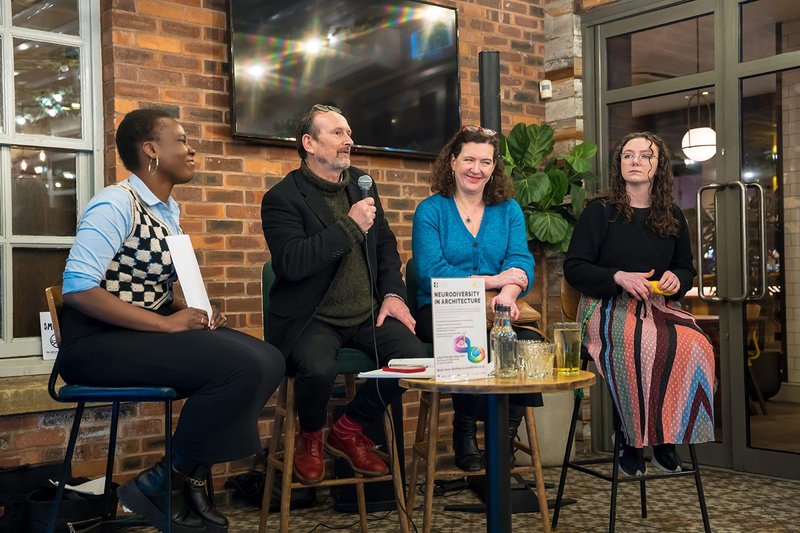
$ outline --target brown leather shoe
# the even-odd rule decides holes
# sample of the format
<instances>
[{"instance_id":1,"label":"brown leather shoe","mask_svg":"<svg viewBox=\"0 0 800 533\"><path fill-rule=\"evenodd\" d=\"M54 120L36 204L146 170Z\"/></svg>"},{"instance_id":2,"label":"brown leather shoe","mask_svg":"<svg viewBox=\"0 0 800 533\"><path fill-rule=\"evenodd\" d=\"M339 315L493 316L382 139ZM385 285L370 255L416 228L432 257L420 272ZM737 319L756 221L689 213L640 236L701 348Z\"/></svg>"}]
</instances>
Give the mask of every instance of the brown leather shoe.
<instances>
[{"instance_id":1,"label":"brown leather shoe","mask_svg":"<svg viewBox=\"0 0 800 533\"><path fill-rule=\"evenodd\" d=\"M327 451L333 455L344 458L354 471L369 476L378 476L387 474L389 471L388 467L378 455L374 452L375 444L363 434L363 429L361 425L343 415L333 426L328 436L325 447Z\"/></svg>"},{"instance_id":2,"label":"brown leather shoe","mask_svg":"<svg viewBox=\"0 0 800 533\"><path fill-rule=\"evenodd\" d=\"M293 471L301 483L308 484L319 482L324 476L324 464L323 447L322 430L311 432L307 432L301 431L297 443L293 463Z\"/></svg>"}]
</instances>

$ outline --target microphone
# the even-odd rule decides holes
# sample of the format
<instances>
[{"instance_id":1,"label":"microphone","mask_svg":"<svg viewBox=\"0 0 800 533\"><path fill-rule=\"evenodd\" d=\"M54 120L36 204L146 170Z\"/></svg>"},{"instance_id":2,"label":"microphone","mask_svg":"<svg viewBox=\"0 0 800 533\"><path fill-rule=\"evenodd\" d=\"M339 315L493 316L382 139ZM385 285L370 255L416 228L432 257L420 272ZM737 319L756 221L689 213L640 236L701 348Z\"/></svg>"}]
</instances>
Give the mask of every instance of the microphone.
<instances>
[{"instance_id":1,"label":"microphone","mask_svg":"<svg viewBox=\"0 0 800 533\"><path fill-rule=\"evenodd\" d=\"M372 179L369 175L365 174L358 178L357 183L361 191L362 195L362 199L366 198L370 195L370 191L372 187L373 183Z\"/></svg>"}]
</instances>

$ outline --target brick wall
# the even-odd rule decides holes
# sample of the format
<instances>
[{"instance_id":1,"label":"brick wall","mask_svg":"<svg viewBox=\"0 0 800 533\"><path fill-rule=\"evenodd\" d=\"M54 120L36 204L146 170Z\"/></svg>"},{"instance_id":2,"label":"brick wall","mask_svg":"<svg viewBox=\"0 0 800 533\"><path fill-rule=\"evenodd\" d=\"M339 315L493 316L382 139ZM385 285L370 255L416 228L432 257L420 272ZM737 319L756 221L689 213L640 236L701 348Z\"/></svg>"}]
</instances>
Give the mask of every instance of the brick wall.
<instances>
[{"instance_id":1,"label":"brick wall","mask_svg":"<svg viewBox=\"0 0 800 533\"><path fill-rule=\"evenodd\" d=\"M230 326L261 337L260 268L269 257L260 228L260 201L264 192L300 163L294 150L249 144L231 139L226 8L225 0L102 0L103 92L106 183L111 183L128 175L116 155L113 140L115 128L126 112L143 106L158 105L174 109L198 154L197 176L191 184L176 188L175 197L182 205L182 227L192 237L212 300L217 300L228 317ZM538 100L537 81L542 79L544 47L543 0L441 0L440 4L458 8L461 97L463 122L473 124L479 123L478 54L481 49L501 51L502 110L504 130L517 121L540 122L544 117L544 107ZM353 164L368 170L378 183L404 261L409 258L412 215L418 202L429 194L427 183L430 162L370 155L353 157ZM62 458L71 411L0 418L0 466ZM161 414L156 406L126 406L119 439L117 471L129 476L161 455ZM101 473L109 413L108 408L93 408L85 416L86 429L79 442L75 473L93 475ZM406 440L411 441L417 400L410 395L406 401ZM243 470L247 464L217 465L217 475ZM262 436L268 437L271 409L266 407L262 421Z\"/></svg>"}]
</instances>

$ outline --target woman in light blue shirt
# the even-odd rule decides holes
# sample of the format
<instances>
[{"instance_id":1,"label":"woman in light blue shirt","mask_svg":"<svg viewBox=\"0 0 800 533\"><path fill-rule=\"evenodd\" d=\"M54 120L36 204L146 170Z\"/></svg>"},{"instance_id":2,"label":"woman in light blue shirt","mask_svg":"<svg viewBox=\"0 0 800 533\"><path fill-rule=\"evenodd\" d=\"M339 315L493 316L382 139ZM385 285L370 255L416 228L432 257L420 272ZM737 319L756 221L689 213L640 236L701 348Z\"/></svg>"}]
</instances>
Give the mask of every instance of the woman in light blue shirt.
<instances>
[{"instance_id":1,"label":"woman in light blue shirt","mask_svg":"<svg viewBox=\"0 0 800 533\"><path fill-rule=\"evenodd\" d=\"M212 464L243 458L260 450L257 422L264 404L277 387L284 373L284 359L278 350L263 341L225 327L227 319L216 309L210 318L204 310L189 308L173 295L172 284L177 278L165 237L180 234L178 205L171 195L173 187L193 180L196 151L189 145L183 127L164 110L144 109L128 113L118 127L116 140L120 158L132 176L101 191L89 203L81 217L63 277L62 339L58 356L59 371L67 383L102 386L162 386L176 388L187 397L172 439L172 473L163 460L122 485L117 492L124 506L144 516L161 530L171 518L173 531L227 532L228 520L216 511L203 486ZM172 517L165 516L163 505L168 476L172 484Z\"/></svg>"},{"instance_id":2,"label":"woman in light blue shirt","mask_svg":"<svg viewBox=\"0 0 800 533\"><path fill-rule=\"evenodd\" d=\"M511 308L512 320L519 316L515 300L528 291L534 280L534 261L527 246L525 222L521 208L514 200L513 183L504 174L499 154L499 139L494 131L466 125L442 149L432 171L431 188L435 194L421 202L415 213L413 227L413 254L418 280L416 332L422 341L431 342L433 336L430 285L431 278L484 277L486 288L500 291L490 305L502 304ZM483 465L483 458L477 446L475 423L485 415L485 399L478 395L453 395L454 417L453 441L457 467L467 471L479 470ZM513 441L527 405L541 405L541 395L514 395L511 399L509 418L509 437ZM517 337L540 339L539 335L529 330L518 329Z\"/></svg>"}]
</instances>

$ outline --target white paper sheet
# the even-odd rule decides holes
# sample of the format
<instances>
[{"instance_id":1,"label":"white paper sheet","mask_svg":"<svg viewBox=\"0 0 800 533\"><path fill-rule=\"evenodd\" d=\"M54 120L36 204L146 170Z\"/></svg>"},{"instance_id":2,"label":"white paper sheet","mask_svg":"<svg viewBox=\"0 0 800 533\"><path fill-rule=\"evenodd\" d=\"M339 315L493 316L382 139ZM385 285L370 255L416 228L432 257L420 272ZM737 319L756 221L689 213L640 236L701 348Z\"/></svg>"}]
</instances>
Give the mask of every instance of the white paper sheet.
<instances>
[{"instance_id":1,"label":"white paper sheet","mask_svg":"<svg viewBox=\"0 0 800 533\"><path fill-rule=\"evenodd\" d=\"M166 239L173 262L176 269L187 306L194 308L206 310L211 321L212 310L193 247L188 235L166 236Z\"/></svg>"},{"instance_id":2,"label":"white paper sheet","mask_svg":"<svg viewBox=\"0 0 800 533\"><path fill-rule=\"evenodd\" d=\"M91 495L102 495L104 492L105 476L77 485L73 486L68 484L64 486L66 490L72 490L81 493ZM50 479L50 483L55 486L58 486L58 481Z\"/></svg>"}]
</instances>

